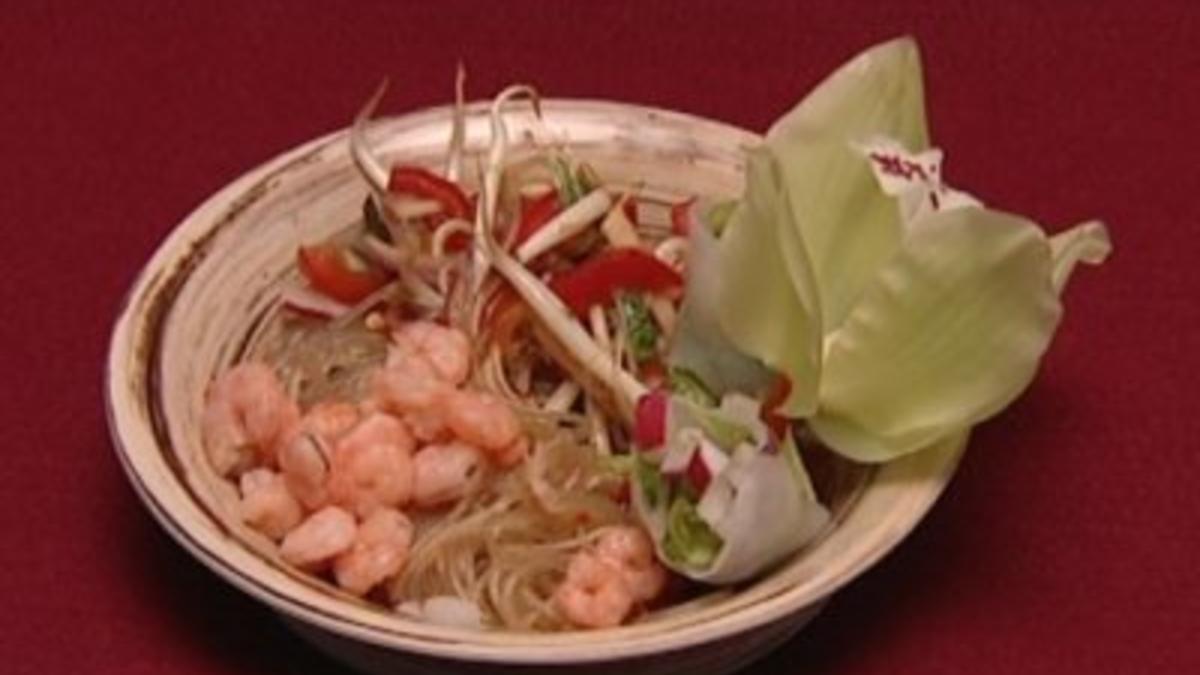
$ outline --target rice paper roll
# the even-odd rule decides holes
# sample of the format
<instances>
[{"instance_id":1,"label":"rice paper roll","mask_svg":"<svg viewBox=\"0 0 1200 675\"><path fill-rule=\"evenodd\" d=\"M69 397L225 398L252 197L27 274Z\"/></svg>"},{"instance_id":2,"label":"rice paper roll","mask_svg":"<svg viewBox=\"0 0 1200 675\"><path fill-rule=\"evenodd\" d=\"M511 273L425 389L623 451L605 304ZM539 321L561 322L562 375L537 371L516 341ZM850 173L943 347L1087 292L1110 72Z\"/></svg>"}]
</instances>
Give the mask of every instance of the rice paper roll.
<instances>
[{"instance_id":1,"label":"rice paper roll","mask_svg":"<svg viewBox=\"0 0 1200 675\"><path fill-rule=\"evenodd\" d=\"M655 543L660 560L677 573L702 583L723 584L738 582L758 576L811 542L829 522L829 511L819 503L791 435L776 443L758 417L758 402L737 394L724 397L720 408L705 408L675 396L668 409L667 438L662 448L639 455L633 492L633 505ZM705 484L697 490L697 478Z\"/></svg>"}]
</instances>

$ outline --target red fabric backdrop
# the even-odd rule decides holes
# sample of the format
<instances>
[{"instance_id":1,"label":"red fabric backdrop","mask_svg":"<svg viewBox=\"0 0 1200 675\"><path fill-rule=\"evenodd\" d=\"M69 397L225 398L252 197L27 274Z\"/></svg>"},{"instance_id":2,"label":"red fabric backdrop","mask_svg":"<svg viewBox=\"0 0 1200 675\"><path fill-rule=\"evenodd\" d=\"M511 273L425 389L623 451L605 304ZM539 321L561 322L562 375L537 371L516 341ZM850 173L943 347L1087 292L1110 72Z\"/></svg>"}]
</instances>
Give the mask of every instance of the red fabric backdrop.
<instances>
[{"instance_id":1,"label":"red fabric backdrop","mask_svg":"<svg viewBox=\"0 0 1200 675\"><path fill-rule=\"evenodd\" d=\"M814 624L754 672L850 673L1200 673L1200 488L1197 331L1200 326L1200 177L1200 10L1194 2L1058 3L1053 9L1015 3L685 2L389 2L7 3L0 11L0 162L4 401L0 573L0 670L9 673L328 673L337 668L304 646L265 610L196 564L151 522L124 481L110 450L101 404L102 354L122 294L160 239L199 201L236 175L287 148L342 126L385 73L396 83L386 105L391 113L446 101L457 58L470 65L472 91L481 96L516 78L538 83L549 95L610 98L665 106L762 129L840 61L875 41L910 31L924 49L932 129L958 182L991 203L1032 216L1054 229L1096 215L1110 222L1118 252L1103 269L1082 271L1070 289L1067 316L1037 382L1019 403L979 430L959 476L927 521L896 553L840 595Z\"/></svg>"}]
</instances>

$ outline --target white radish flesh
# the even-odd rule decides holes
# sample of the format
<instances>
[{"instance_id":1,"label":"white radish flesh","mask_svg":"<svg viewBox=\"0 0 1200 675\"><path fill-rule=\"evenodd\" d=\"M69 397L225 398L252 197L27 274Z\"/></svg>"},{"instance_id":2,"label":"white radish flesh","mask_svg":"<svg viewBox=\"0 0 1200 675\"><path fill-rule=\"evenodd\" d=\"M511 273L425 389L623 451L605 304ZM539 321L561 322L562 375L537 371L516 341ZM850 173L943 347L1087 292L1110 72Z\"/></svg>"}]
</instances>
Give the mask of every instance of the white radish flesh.
<instances>
[{"instance_id":1,"label":"white radish flesh","mask_svg":"<svg viewBox=\"0 0 1200 675\"><path fill-rule=\"evenodd\" d=\"M606 214L612 204L612 199L605 190L596 189L554 217L518 247L516 255L521 262L528 262L582 232L594 222Z\"/></svg>"}]
</instances>

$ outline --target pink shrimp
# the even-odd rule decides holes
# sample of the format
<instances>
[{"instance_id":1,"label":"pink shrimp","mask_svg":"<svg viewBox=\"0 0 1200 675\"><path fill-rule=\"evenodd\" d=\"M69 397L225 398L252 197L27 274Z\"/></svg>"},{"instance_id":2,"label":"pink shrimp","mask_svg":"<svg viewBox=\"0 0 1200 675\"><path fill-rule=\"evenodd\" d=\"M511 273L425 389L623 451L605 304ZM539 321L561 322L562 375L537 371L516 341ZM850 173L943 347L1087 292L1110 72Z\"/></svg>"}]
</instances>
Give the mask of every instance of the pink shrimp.
<instances>
[{"instance_id":1,"label":"pink shrimp","mask_svg":"<svg viewBox=\"0 0 1200 675\"><path fill-rule=\"evenodd\" d=\"M459 442L453 442L443 445L428 445L414 456L414 505L423 508L432 508L456 501L462 497L470 486L472 478L478 474L482 459L481 454L475 447Z\"/></svg>"},{"instance_id":2,"label":"pink shrimp","mask_svg":"<svg viewBox=\"0 0 1200 675\"><path fill-rule=\"evenodd\" d=\"M567 619L579 626L589 628L601 628L619 626L631 612L635 603L634 597L627 585L619 566L586 549L574 555L569 565L566 577L554 593L555 604Z\"/></svg>"},{"instance_id":3,"label":"pink shrimp","mask_svg":"<svg viewBox=\"0 0 1200 675\"><path fill-rule=\"evenodd\" d=\"M221 476L237 474L257 465L274 466L279 447L289 439L299 419L298 407L287 395L273 370L264 364L248 362L236 366L218 376L208 388L201 424L203 442L212 466Z\"/></svg>"},{"instance_id":4,"label":"pink shrimp","mask_svg":"<svg viewBox=\"0 0 1200 675\"><path fill-rule=\"evenodd\" d=\"M595 550L600 557L615 564L621 572L628 588L636 601L645 602L657 597L666 585L667 574L656 558L653 545L649 538L641 529L631 526L617 526L609 529L602 534L596 543Z\"/></svg>"},{"instance_id":5,"label":"pink shrimp","mask_svg":"<svg viewBox=\"0 0 1200 675\"><path fill-rule=\"evenodd\" d=\"M460 330L428 321L413 321L403 325L392 333L393 348L389 350L388 366L393 365L394 361L410 356L416 356L426 361L433 369L439 379L452 385L459 385L466 381L470 370L470 342L468 336Z\"/></svg>"},{"instance_id":6,"label":"pink shrimp","mask_svg":"<svg viewBox=\"0 0 1200 675\"><path fill-rule=\"evenodd\" d=\"M525 440L522 435L520 423L512 409L499 398L487 393L462 390L448 393L443 403L443 413L447 426L457 438L486 452L493 461L505 466L519 462L525 455Z\"/></svg>"},{"instance_id":7,"label":"pink shrimp","mask_svg":"<svg viewBox=\"0 0 1200 675\"><path fill-rule=\"evenodd\" d=\"M328 488L330 498L333 503L346 507L362 518L369 517L377 508L401 506L410 500L413 489L413 476L412 453L415 447L415 441L402 422L386 414L376 413L366 418L338 442L333 451Z\"/></svg>"},{"instance_id":8,"label":"pink shrimp","mask_svg":"<svg viewBox=\"0 0 1200 675\"><path fill-rule=\"evenodd\" d=\"M386 579L400 571L407 559L413 537L413 523L402 513L394 509L380 508L359 525L352 547L337 557L334 562L334 575L339 585L350 593L361 596Z\"/></svg>"},{"instance_id":9,"label":"pink shrimp","mask_svg":"<svg viewBox=\"0 0 1200 675\"><path fill-rule=\"evenodd\" d=\"M331 447L360 420L358 409L351 404L338 402L322 402L312 407L300 421L299 432L279 450L278 461L289 490L309 509L318 509L328 503L327 483L329 474Z\"/></svg>"},{"instance_id":10,"label":"pink shrimp","mask_svg":"<svg viewBox=\"0 0 1200 675\"><path fill-rule=\"evenodd\" d=\"M282 477L269 469L260 468L244 472L240 478L241 499L239 503L239 512L243 521L273 540L277 541L281 539L303 519L303 513L299 503L288 490Z\"/></svg>"},{"instance_id":11,"label":"pink shrimp","mask_svg":"<svg viewBox=\"0 0 1200 675\"><path fill-rule=\"evenodd\" d=\"M343 509L330 505L314 513L287 534L280 546L280 555L285 561L303 569L311 571L320 570L337 556L350 549L356 539L357 527L353 515Z\"/></svg>"},{"instance_id":12,"label":"pink shrimp","mask_svg":"<svg viewBox=\"0 0 1200 675\"><path fill-rule=\"evenodd\" d=\"M448 434L442 412L444 398L453 390L452 386L438 378L431 365L423 359L409 354L389 359L390 365L376 374L373 384L373 399L377 407L401 417L416 437L423 442L433 442L446 439Z\"/></svg>"},{"instance_id":13,"label":"pink shrimp","mask_svg":"<svg viewBox=\"0 0 1200 675\"><path fill-rule=\"evenodd\" d=\"M350 403L339 401L323 401L312 406L301 419L300 426L302 430L319 436L327 442L332 443L352 429L361 420L358 408Z\"/></svg>"}]
</instances>

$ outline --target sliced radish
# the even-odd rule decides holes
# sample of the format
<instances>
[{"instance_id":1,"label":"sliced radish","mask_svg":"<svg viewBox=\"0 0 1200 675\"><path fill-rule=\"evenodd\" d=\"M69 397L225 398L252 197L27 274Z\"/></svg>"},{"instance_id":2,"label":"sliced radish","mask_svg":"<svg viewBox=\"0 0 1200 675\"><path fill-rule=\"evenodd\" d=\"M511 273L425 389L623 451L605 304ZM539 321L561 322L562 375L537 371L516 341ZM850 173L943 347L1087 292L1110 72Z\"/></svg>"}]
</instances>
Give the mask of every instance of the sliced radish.
<instances>
[{"instance_id":1,"label":"sliced radish","mask_svg":"<svg viewBox=\"0 0 1200 675\"><path fill-rule=\"evenodd\" d=\"M666 441L667 417L669 406L669 394L664 390L658 389L645 394L637 401L635 415L634 442L641 449L652 449L660 446Z\"/></svg>"},{"instance_id":2,"label":"sliced radish","mask_svg":"<svg viewBox=\"0 0 1200 675\"><path fill-rule=\"evenodd\" d=\"M661 472L665 475L681 476L686 474L694 456L701 445L705 442L703 432L696 428L689 427L678 431L668 448L660 465Z\"/></svg>"}]
</instances>

